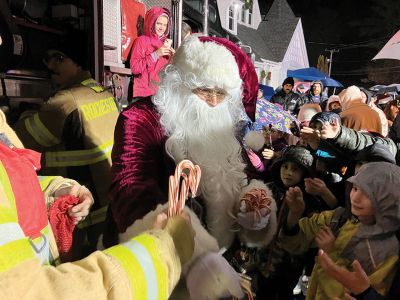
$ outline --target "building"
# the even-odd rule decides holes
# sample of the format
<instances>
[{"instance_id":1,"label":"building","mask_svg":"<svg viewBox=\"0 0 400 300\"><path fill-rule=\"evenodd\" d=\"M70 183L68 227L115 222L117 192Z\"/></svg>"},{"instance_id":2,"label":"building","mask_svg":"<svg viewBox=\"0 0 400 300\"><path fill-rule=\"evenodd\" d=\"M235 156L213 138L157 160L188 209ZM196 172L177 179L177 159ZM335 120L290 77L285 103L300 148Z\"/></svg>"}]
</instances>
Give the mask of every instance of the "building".
<instances>
[{"instance_id":1,"label":"building","mask_svg":"<svg viewBox=\"0 0 400 300\"><path fill-rule=\"evenodd\" d=\"M261 83L277 88L286 77L288 70L292 70L309 67L308 59L304 36L301 19L295 16L286 0L275 0L264 15L261 14L259 5L257 1L231 0L217 0L218 8L222 27L231 34L236 36L243 49L251 55Z\"/></svg>"}]
</instances>

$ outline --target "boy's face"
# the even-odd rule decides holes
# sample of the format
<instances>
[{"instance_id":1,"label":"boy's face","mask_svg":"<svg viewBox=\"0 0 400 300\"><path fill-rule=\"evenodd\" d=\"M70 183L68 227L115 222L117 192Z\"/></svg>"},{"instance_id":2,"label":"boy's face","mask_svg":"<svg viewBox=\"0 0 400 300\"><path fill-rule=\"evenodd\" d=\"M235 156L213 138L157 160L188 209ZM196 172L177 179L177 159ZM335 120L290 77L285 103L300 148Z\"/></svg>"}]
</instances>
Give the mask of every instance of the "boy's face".
<instances>
[{"instance_id":1,"label":"boy's face","mask_svg":"<svg viewBox=\"0 0 400 300\"><path fill-rule=\"evenodd\" d=\"M351 207L351 212L358 218L361 223L369 225L375 223L375 214L370 200L367 195L365 195L363 191L356 186L354 184L353 187L350 193Z\"/></svg>"},{"instance_id":2,"label":"boy's face","mask_svg":"<svg viewBox=\"0 0 400 300\"><path fill-rule=\"evenodd\" d=\"M300 166L294 162L288 161L287 162L283 162L280 169L280 177L283 183L286 187L292 187L298 185L303 178L304 173Z\"/></svg>"}]
</instances>

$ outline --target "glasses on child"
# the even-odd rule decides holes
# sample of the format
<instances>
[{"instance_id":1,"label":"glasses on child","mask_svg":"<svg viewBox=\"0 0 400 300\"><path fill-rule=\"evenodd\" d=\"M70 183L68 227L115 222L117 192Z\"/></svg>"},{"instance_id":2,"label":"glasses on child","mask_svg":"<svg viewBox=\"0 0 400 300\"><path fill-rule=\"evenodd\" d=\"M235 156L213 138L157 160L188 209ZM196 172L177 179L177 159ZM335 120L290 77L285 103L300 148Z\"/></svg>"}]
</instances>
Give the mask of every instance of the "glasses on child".
<instances>
[{"instance_id":1,"label":"glasses on child","mask_svg":"<svg viewBox=\"0 0 400 300\"><path fill-rule=\"evenodd\" d=\"M47 52L44 56L42 61L46 66L50 64L51 61L53 61L57 63L61 63L66 57L65 55L59 52Z\"/></svg>"},{"instance_id":2,"label":"glasses on child","mask_svg":"<svg viewBox=\"0 0 400 300\"><path fill-rule=\"evenodd\" d=\"M214 98L215 96L218 102L222 102L225 98L227 96L227 92L225 90L218 88L204 88L200 87L200 88L193 89L192 92L204 100L206 100L206 101Z\"/></svg>"}]
</instances>

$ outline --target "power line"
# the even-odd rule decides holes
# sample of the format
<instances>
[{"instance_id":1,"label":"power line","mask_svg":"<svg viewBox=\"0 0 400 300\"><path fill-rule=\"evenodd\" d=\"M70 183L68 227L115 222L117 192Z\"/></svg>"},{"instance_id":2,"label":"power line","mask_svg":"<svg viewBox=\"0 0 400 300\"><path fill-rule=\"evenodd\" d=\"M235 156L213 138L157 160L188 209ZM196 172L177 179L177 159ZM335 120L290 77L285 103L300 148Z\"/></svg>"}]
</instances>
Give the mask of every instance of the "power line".
<instances>
[{"instance_id":1,"label":"power line","mask_svg":"<svg viewBox=\"0 0 400 300\"><path fill-rule=\"evenodd\" d=\"M305 43L310 44L316 44L323 45L327 46L338 47L339 49L340 50L348 48L352 48L358 46L365 44L374 43L377 41L379 41L387 39L391 37L393 35L388 35L381 37L359 42L347 44L339 43L328 43L312 41L308 41Z\"/></svg>"}]
</instances>

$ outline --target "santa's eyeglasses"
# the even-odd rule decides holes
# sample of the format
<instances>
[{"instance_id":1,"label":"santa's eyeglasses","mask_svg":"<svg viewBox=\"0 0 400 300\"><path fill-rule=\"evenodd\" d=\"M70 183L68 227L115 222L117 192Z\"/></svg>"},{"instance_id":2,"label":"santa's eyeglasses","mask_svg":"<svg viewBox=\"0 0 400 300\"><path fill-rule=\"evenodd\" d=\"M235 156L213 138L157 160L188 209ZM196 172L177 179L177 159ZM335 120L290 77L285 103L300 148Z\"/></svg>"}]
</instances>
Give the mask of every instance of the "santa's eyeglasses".
<instances>
[{"instance_id":1,"label":"santa's eyeglasses","mask_svg":"<svg viewBox=\"0 0 400 300\"><path fill-rule=\"evenodd\" d=\"M228 93L224 90L219 88L195 88L197 89L193 89L192 92L201 98L202 98L206 100L213 99L215 96L218 102L220 102L224 100Z\"/></svg>"}]
</instances>

